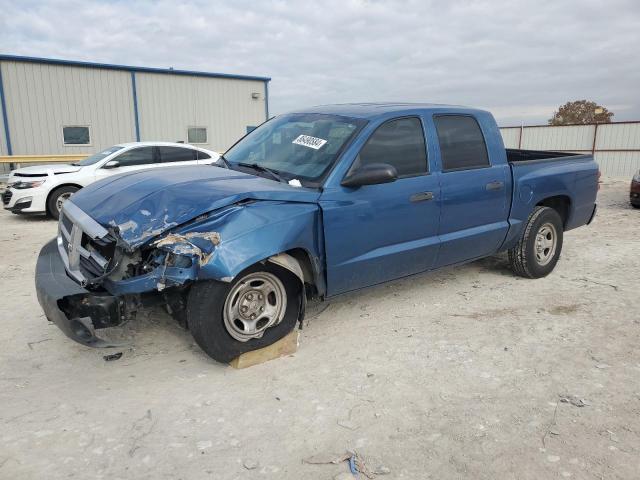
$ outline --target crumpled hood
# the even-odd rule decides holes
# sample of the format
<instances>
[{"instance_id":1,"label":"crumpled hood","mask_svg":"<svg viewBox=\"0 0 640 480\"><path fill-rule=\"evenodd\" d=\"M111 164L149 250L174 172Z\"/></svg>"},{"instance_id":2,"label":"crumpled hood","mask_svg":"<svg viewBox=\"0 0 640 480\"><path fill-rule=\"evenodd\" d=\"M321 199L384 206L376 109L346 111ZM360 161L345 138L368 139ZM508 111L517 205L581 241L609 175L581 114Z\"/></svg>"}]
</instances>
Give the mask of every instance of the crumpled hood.
<instances>
[{"instance_id":1,"label":"crumpled hood","mask_svg":"<svg viewBox=\"0 0 640 480\"><path fill-rule=\"evenodd\" d=\"M189 221L201 215L240 201L250 199L314 203L320 195L317 191L292 186L249 174L213 166L194 166L190 167L163 167L114 176L94 183L76 193L70 201L106 228L117 226L120 238L131 248L139 246L173 227Z\"/></svg>"}]
</instances>

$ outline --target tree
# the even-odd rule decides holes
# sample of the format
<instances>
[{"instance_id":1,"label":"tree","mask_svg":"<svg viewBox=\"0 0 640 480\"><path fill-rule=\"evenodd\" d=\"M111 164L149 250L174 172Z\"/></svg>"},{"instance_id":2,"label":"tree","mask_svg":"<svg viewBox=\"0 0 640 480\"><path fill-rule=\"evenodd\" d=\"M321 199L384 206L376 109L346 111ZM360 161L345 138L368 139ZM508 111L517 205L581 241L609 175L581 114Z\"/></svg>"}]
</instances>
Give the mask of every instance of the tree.
<instances>
[{"instance_id":1,"label":"tree","mask_svg":"<svg viewBox=\"0 0 640 480\"><path fill-rule=\"evenodd\" d=\"M580 124L605 123L610 123L614 113L592 101L581 100L567 102L563 105L554 113L552 118L548 120L548 124L555 126L561 125Z\"/></svg>"}]
</instances>

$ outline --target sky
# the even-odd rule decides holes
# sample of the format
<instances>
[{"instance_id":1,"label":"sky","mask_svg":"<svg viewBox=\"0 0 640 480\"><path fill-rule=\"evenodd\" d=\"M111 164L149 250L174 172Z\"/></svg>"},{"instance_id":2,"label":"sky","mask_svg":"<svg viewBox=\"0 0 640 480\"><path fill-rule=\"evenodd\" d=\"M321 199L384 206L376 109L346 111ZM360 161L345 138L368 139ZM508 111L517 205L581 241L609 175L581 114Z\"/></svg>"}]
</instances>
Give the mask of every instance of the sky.
<instances>
[{"instance_id":1,"label":"sky","mask_svg":"<svg viewBox=\"0 0 640 480\"><path fill-rule=\"evenodd\" d=\"M0 53L110 63L267 76L272 78L269 88L271 115L319 104L370 101L398 101L448 103L485 108L492 111L501 126L544 123L560 105L571 100L590 99L614 111L614 120L640 120L640 0L470 1L356 0L276 1L246 0L224 1L96 1L84 0L30 1L0 0Z\"/></svg>"}]
</instances>

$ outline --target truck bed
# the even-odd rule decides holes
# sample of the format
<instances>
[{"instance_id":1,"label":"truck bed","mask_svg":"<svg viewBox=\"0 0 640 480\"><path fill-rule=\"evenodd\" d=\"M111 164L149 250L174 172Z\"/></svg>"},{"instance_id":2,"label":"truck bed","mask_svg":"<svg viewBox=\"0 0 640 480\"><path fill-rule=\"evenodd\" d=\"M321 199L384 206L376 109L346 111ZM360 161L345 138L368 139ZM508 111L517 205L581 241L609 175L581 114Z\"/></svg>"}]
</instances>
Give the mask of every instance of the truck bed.
<instances>
[{"instance_id":1,"label":"truck bed","mask_svg":"<svg viewBox=\"0 0 640 480\"><path fill-rule=\"evenodd\" d=\"M523 162L546 161L557 159L566 159L572 157L583 156L583 154L566 152L545 151L514 149L506 149L507 159L509 163Z\"/></svg>"}]
</instances>

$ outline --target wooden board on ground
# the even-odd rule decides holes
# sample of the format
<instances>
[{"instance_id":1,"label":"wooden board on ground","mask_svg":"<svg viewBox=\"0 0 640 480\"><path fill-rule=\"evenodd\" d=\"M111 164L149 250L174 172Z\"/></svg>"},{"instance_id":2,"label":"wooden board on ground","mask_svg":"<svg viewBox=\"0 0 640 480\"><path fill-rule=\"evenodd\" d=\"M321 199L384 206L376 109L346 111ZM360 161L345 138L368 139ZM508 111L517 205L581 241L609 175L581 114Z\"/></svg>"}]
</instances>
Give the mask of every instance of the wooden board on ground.
<instances>
[{"instance_id":1,"label":"wooden board on ground","mask_svg":"<svg viewBox=\"0 0 640 480\"><path fill-rule=\"evenodd\" d=\"M230 364L233 368L242 369L256 365L278 358L295 353L298 347L299 333L299 329L294 329L291 333L269 346L256 350L242 354L231 361Z\"/></svg>"}]
</instances>

